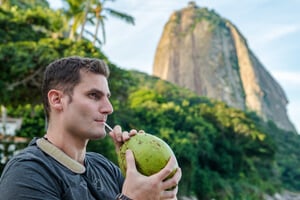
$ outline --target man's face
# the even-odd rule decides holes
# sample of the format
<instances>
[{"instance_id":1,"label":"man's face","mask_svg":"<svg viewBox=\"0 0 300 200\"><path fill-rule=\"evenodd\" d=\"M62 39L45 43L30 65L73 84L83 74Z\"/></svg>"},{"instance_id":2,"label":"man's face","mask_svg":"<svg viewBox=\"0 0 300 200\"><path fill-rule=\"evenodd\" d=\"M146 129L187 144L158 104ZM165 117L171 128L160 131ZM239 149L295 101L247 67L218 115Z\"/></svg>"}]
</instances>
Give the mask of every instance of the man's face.
<instances>
[{"instance_id":1,"label":"man's face","mask_svg":"<svg viewBox=\"0 0 300 200\"><path fill-rule=\"evenodd\" d=\"M72 97L72 101L70 101L70 97L68 95L64 95L64 112L63 110L64 117L63 117L65 129L68 133L75 137L78 137L84 139L96 139L105 137L106 133L104 123L107 119L107 115L111 114L113 112L113 108L109 100L110 93L107 80L105 76L99 74L95 74L90 72L81 72L81 80L79 84L74 87Z\"/></svg>"}]
</instances>

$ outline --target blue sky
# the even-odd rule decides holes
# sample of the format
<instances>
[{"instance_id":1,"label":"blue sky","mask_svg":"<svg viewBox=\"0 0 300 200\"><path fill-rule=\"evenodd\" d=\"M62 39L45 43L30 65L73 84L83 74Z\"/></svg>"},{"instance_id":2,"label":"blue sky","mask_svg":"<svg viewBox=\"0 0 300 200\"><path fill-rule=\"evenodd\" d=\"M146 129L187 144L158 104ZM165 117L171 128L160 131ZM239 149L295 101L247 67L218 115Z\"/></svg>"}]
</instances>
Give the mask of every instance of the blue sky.
<instances>
[{"instance_id":1,"label":"blue sky","mask_svg":"<svg viewBox=\"0 0 300 200\"><path fill-rule=\"evenodd\" d=\"M264 66L279 83L286 93L289 103L287 107L289 116L300 134L300 26L300 0L245 0L241 1L237 0L195 0L194 2L201 7L206 7L213 10L223 17L231 21L239 30L247 40L249 47ZM145 72L151 75L155 51L164 27L172 12L186 7L189 1L185 0L153 0L149 1L133 0L119 0L112 3L108 2L105 6L132 15L136 21L136 26L129 25L122 21L112 18L108 18L105 26L107 38L107 42L102 49L112 62L124 69L134 69ZM48 0L53 8L61 7L61 0Z\"/></svg>"}]
</instances>

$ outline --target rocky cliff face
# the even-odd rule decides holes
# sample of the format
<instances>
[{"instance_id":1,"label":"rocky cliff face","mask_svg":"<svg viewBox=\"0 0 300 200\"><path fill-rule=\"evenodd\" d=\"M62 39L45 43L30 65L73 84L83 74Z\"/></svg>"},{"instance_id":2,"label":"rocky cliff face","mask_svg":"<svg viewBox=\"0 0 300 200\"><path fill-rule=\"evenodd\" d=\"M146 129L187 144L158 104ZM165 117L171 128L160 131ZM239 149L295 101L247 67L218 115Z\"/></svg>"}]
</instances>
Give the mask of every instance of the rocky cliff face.
<instances>
[{"instance_id":1,"label":"rocky cliff face","mask_svg":"<svg viewBox=\"0 0 300 200\"><path fill-rule=\"evenodd\" d=\"M288 101L284 92L280 86L272 77L255 56L248 47L245 39L234 25L227 20L222 18L216 13L205 8L200 8L191 2L188 6L179 11L173 13L165 26L159 43L155 55L153 70L153 75L190 89L201 95L223 101L232 106L244 110L248 109L254 111L265 120L271 120L285 130L296 131L293 125L288 118L286 107Z\"/></svg>"}]
</instances>

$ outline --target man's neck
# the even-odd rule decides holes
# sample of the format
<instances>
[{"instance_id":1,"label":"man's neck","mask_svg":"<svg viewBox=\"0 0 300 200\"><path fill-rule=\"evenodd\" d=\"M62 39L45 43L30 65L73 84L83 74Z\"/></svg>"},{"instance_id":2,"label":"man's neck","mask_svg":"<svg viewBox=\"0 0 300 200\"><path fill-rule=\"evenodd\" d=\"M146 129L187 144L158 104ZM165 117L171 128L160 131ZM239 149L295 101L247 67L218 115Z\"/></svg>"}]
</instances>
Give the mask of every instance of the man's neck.
<instances>
[{"instance_id":1,"label":"man's neck","mask_svg":"<svg viewBox=\"0 0 300 200\"><path fill-rule=\"evenodd\" d=\"M61 150L70 157L78 162L83 165L84 165L84 162L86 150L87 141L82 141L82 139L71 136L68 134L64 134L60 132L51 132L51 130L48 130L45 136L48 140L50 142L54 145Z\"/></svg>"}]
</instances>

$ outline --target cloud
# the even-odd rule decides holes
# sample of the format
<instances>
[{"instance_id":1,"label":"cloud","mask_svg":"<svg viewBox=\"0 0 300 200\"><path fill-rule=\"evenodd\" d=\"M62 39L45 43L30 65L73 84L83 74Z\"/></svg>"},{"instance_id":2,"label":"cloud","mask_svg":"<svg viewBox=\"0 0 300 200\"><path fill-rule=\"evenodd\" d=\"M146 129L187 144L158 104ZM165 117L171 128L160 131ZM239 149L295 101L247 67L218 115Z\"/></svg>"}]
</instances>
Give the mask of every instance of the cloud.
<instances>
[{"instance_id":1,"label":"cloud","mask_svg":"<svg viewBox=\"0 0 300 200\"><path fill-rule=\"evenodd\" d=\"M284 25L276 25L264 30L268 30L268 31L264 33L261 37L265 42L271 42L275 40L277 40L283 37L285 37L289 35L297 32L300 31L300 29L299 25L293 24L288 24Z\"/></svg>"}]
</instances>

